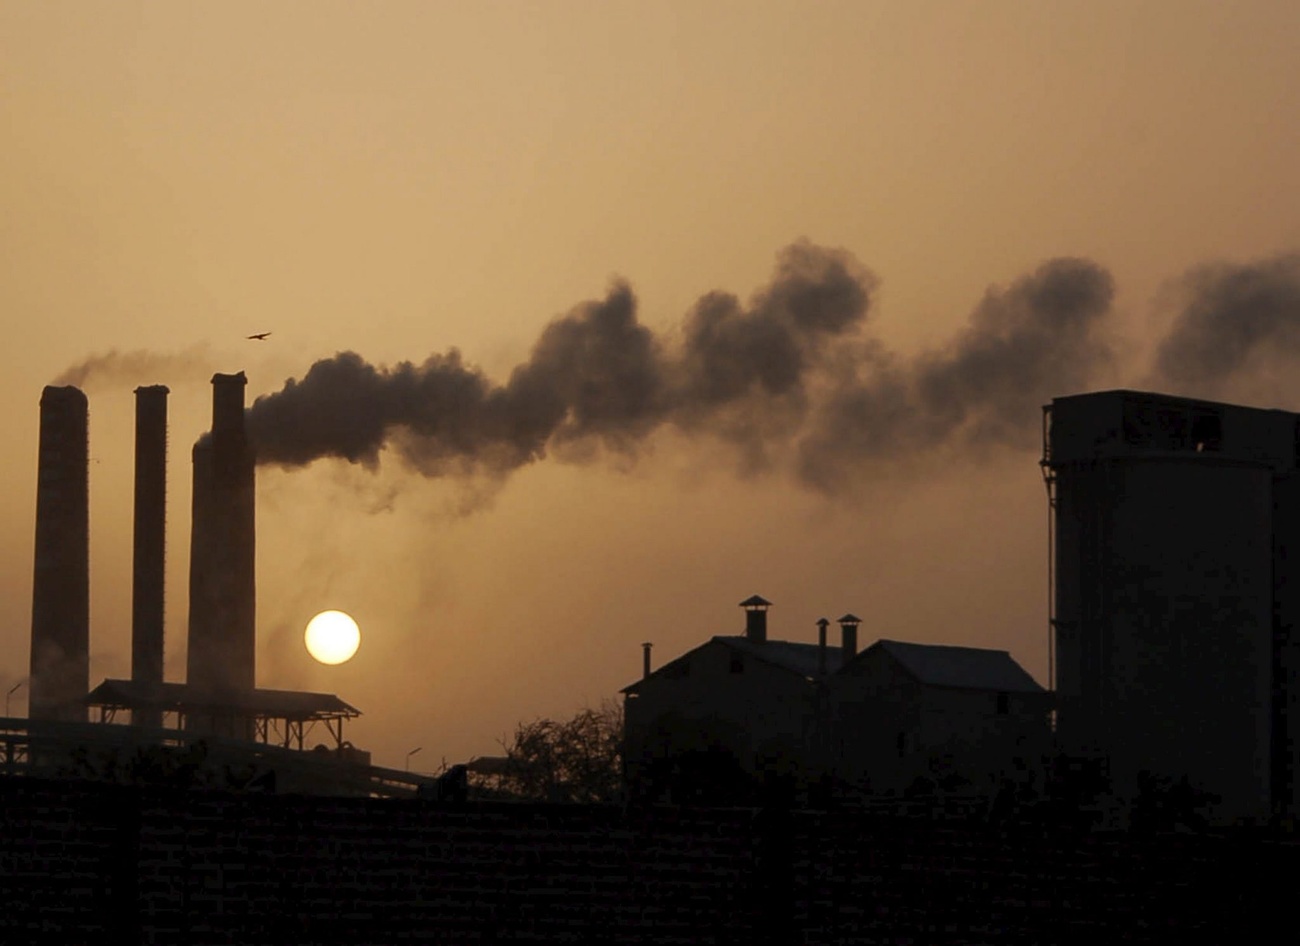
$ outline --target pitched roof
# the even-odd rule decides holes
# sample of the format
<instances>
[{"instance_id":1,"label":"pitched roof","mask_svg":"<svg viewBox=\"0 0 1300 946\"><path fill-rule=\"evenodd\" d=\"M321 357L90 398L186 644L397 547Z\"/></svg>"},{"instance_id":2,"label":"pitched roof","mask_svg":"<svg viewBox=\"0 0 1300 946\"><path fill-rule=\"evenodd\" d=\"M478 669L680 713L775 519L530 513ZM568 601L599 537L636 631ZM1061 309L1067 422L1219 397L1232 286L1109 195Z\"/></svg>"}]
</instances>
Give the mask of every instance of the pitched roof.
<instances>
[{"instance_id":1,"label":"pitched roof","mask_svg":"<svg viewBox=\"0 0 1300 946\"><path fill-rule=\"evenodd\" d=\"M732 648L755 658L804 676L815 678L819 677L819 645L775 640L769 640L762 643L755 643L742 636L715 636L712 640L721 642ZM827 676L838 669L840 648L827 643L825 664Z\"/></svg>"},{"instance_id":2,"label":"pitched roof","mask_svg":"<svg viewBox=\"0 0 1300 946\"><path fill-rule=\"evenodd\" d=\"M919 682L930 686L1026 693L1042 693L1047 692L1005 651L956 646L920 644L888 640L880 640L858 654L853 660L862 660L867 653L883 652L894 658ZM824 675L820 671L819 644L771 640L756 644L744 636L715 636L707 642L660 666L651 675L623 688L621 692L635 692L645 682L709 644L717 643L756 659L813 680L834 675L840 671L840 647L827 643Z\"/></svg>"},{"instance_id":3,"label":"pitched roof","mask_svg":"<svg viewBox=\"0 0 1300 946\"><path fill-rule=\"evenodd\" d=\"M1044 689L1005 651L956 646L919 644L881 639L863 651L863 655L880 650L894 658L919 682L933 686L1029 693L1044 693Z\"/></svg>"},{"instance_id":4,"label":"pitched roof","mask_svg":"<svg viewBox=\"0 0 1300 946\"><path fill-rule=\"evenodd\" d=\"M804 677L817 678L819 662L818 645L769 640L759 644L753 643L743 636L714 636L708 641L661 665L650 674L621 689L623 693L635 692L648 680L656 677L669 668L707 646L718 643ZM839 647L827 644L826 653L826 676L834 673L839 667Z\"/></svg>"}]
</instances>

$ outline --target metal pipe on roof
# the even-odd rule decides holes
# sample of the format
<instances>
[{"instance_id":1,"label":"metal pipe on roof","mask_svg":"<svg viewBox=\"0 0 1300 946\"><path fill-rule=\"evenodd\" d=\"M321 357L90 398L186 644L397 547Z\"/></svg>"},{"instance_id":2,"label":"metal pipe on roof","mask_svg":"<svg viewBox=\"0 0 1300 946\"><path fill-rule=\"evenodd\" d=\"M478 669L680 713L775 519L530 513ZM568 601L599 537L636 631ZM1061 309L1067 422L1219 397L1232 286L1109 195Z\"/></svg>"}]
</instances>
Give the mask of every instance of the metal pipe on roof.
<instances>
[{"instance_id":1,"label":"metal pipe on roof","mask_svg":"<svg viewBox=\"0 0 1300 946\"><path fill-rule=\"evenodd\" d=\"M830 622L824 616L816 622L818 627L818 673L820 677L826 675L827 653L827 629Z\"/></svg>"},{"instance_id":2,"label":"metal pipe on roof","mask_svg":"<svg viewBox=\"0 0 1300 946\"><path fill-rule=\"evenodd\" d=\"M772 603L757 595L753 595L739 603L746 612L746 639L752 643L761 644L766 642L767 636L766 613Z\"/></svg>"},{"instance_id":3,"label":"metal pipe on roof","mask_svg":"<svg viewBox=\"0 0 1300 946\"><path fill-rule=\"evenodd\" d=\"M849 612L838 619L841 629L841 658L840 663L841 667L848 663L857 654L857 630L862 620Z\"/></svg>"}]
</instances>

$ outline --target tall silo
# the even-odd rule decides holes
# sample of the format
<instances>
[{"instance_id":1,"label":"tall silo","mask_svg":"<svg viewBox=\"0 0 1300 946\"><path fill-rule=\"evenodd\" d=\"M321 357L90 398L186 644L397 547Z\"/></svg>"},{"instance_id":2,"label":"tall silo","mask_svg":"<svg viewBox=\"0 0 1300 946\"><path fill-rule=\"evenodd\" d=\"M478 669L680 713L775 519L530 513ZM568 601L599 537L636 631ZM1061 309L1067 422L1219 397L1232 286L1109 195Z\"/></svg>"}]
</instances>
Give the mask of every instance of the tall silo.
<instances>
[{"instance_id":1,"label":"tall silo","mask_svg":"<svg viewBox=\"0 0 1300 946\"><path fill-rule=\"evenodd\" d=\"M1065 753L1104 758L1117 795L1133 797L1146 785L1186 783L1220 799L1212 808L1221 817L1266 817L1277 800L1280 775L1279 738L1285 731L1278 680L1278 641L1290 633L1277 621L1274 575L1276 502L1293 480L1295 469L1295 415L1139 392L1112 391L1054 399L1044 461L1053 492L1055 679L1058 703L1057 735Z\"/></svg>"}]
</instances>

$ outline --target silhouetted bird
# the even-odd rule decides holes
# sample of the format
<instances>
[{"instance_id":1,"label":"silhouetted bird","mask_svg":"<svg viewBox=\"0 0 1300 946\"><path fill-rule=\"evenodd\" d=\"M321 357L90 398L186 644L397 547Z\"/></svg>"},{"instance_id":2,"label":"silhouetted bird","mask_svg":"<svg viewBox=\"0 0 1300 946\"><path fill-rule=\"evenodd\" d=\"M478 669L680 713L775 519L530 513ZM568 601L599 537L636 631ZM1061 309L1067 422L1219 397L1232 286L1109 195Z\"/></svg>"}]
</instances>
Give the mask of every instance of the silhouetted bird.
<instances>
[{"instance_id":1,"label":"silhouetted bird","mask_svg":"<svg viewBox=\"0 0 1300 946\"><path fill-rule=\"evenodd\" d=\"M262 333L257 333L247 336L246 339L251 340L265 340L272 332L264 332Z\"/></svg>"}]
</instances>

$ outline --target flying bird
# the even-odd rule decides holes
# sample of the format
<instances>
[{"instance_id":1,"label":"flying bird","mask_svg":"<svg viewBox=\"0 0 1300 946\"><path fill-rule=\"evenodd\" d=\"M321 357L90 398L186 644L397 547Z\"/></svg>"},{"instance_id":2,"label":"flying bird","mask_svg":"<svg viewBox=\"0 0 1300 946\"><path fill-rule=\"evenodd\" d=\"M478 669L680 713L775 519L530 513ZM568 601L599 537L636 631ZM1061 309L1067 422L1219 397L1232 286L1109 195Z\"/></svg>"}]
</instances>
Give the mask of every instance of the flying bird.
<instances>
[{"instance_id":1,"label":"flying bird","mask_svg":"<svg viewBox=\"0 0 1300 946\"><path fill-rule=\"evenodd\" d=\"M245 337L250 340L265 340L272 332L264 332L262 333L256 333Z\"/></svg>"}]
</instances>

